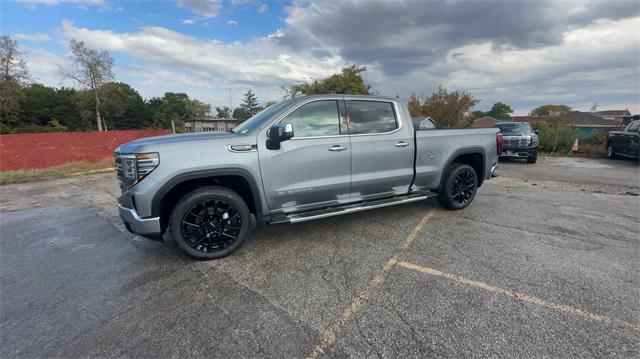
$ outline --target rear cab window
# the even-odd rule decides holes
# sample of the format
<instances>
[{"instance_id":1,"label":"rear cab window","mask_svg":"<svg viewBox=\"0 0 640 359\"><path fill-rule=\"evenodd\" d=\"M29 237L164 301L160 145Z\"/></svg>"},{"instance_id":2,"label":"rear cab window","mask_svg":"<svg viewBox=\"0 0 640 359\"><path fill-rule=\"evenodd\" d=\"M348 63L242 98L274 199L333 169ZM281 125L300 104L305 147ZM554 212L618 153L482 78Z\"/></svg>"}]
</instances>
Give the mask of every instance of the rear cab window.
<instances>
[{"instance_id":1,"label":"rear cab window","mask_svg":"<svg viewBox=\"0 0 640 359\"><path fill-rule=\"evenodd\" d=\"M392 102L359 100L346 100L346 107L349 120L349 134L353 135L360 134L366 134L387 133L399 128L397 117Z\"/></svg>"}]
</instances>

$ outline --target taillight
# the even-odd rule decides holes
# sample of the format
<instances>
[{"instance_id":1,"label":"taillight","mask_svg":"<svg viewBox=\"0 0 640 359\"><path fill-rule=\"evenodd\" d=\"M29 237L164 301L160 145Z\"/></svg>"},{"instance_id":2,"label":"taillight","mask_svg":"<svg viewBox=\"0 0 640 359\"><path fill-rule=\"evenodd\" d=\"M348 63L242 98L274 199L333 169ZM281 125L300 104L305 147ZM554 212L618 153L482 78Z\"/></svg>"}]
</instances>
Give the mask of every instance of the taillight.
<instances>
[{"instance_id":1,"label":"taillight","mask_svg":"<svg viewBox=\"0 0 640 359\"><path fill-rule=\"evenodd\" d=\"M503 150L504 141L503 136L501 132L498 132L496 136L497 152L497 154L498 156L502 154Z\"/></svg>"}]
</instances>

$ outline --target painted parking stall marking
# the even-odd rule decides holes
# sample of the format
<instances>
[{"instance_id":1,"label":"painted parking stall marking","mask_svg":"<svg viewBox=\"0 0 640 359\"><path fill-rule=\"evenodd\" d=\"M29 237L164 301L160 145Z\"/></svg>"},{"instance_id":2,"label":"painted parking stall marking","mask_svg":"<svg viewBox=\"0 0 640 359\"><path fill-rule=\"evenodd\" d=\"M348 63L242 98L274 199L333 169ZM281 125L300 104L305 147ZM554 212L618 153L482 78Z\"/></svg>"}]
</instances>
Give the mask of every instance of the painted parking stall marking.
<instances>
[{"instance_id":1,"label":"painted parking stall marking","mask_svg":"<svg viewBox=\"0 0 640 359\"><path fill-rule=\"evenodd\" d=\"M397 262L397 266L406 269L440 278L444 278L489 292L505 296L527 304L537 305L562 312L579 316L589 320L619 325L636 330L640 331L640 326L620 320L613 319L603 315L593 313L566 305L549 302L539 298L523 293L497 287L491 285L483 282L463 277L458 275L445 272L432 268L401 261Z\"/></svg>"},{"instance_id":2,"label":"painted parking stall marking","mask_svg":"<svg viewBox=\"0 0 640 359\"><path fill-rule=\"evenodd\" d=\"M434 215L434 210L429 210L416 225L412 231L405 239L400 246L400 250L385 263L382 269L373 276L365 289L360 292L352 301L348 307L344 310L335 322L324 331L322 338L314 347L308 358L316 358L323 353L330 345L334 343L339 333L348 323L361 308L375 290L383 283L385 275L401 260L410 248L412 244L423 227Z\"/></svg>"}]
</instances>

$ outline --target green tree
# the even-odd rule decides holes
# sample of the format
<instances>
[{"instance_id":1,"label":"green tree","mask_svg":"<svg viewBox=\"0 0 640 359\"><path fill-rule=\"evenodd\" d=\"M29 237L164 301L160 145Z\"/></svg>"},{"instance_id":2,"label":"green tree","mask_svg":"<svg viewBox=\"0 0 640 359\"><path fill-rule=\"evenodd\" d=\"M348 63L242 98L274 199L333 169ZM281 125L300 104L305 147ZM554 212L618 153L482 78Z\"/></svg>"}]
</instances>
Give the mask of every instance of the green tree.
<instances>
[{"instance_id":1,"label":"green tree","mask_svg":"<svg viewBox=\"0 0 640 359\"><path fill-rule=\"evenodd\" d=\"M467 127L472 123L473 119L470 113L470 109L480 101L465 90L448 91L440 86L431 96L425 99L421 107L421 111L420 115L432 117L437 122L439 128L463 128Z\"/></svg>"},{"instance_id":2,"label":"green tree","mask_svg":"<svg viewBox=\"0 0 640 359\"><path fill-rule=\"evenodd\" d=\"M342 69L341 73L335 74L321 80L315 80L310 82L294 85L289 89L285 89L289 95L294 96L299 93L306 95L319 94L361 94L366 95L370 94L371 87L365 83L361 75L366 71L366 67L357 67L353 65Z\"/></svg>"},{"instance_id":3,"label":"green tree","mask_svg":"<svg viewBox=\"0 0 640 359\"><path fill-rule=\"evenodd\" d=\"M232 117L237 120L241 122L246 120L250 118L251 114L245 109L241 107L240 107L233 109L233 113Z\"/></svg>"},{"instance_id":4,"label":"green tree","mask_svg":"<svg viewBox=\"0 0 640 359\"><path fill-rule=\"evenodd\" d=\"M539 131L539 149L543 152L554 152L565 153L571 150L574 140L579 137L579 131L578 129L567 124L559 121L548 122L544 121L533 121L531 124L535 129Z\"/></svg>"},{"instance_id":5,"label":"green tree","mask_svg":"<svg viewBox=\"0 0 640 359\"><path fill-rule=\"evenodd\" d=\"M21 124L21 103L24 99L24 92L19 83L12 81L0 81L0 133L14 133Z\"/></svg>"},{"instance_id":6,"label":"green tree","mask_svg":"<svg viewBox=\"0 0 640 359\"><path fill-rule=\"evenodd\" d=\"M144 101L137 91L127 84L119 82L110 82L105 84L99 89L102 96L102 110L106 118L109 118L112 129L138 129L151 127L151 122L145 110L145 105Z\"/></svg>"},{"instance_id":7,"label":"green tree","mask_svg":"<svg viewBox=\"0 0 640 359\"><path fill-rule=\"evenodd\" d=\"M483 111L479 110L474 110L476 111L472 111L471 114L474 118L474 119L478 119L482 117L487 116L487 113Z\"/></svg>"},{"instance_id":8,"label":"green tree","mask_svg":"<svg viewBox=\"0 0 640 359\"><path fill-rule=\"evenodd\" d=\"M107 51L98 52L94 50L87 48L83 41L70 40L70 44L73 67L69 69L59 69L64 76L72 79L77 83L90 89L94 95L95 111L96 123L98 131L107 130L107 126L101 115L100 110L101 101L99 91L102 85L113 78L112 68L114 63L113 59Z\"/></svg>"},{"instance_id":9,"label":"green tree","mask_svg":"<svg viewBox=\"0 0 640 359\"><path fill-rule=\"evenodd\" d=\"M186 115L185 119L199 119L203 118L211 113L211 106L196 99L187 99L185 105L185 109Z\"/></svg>"},{"instance_id":10,"label":"green tree","mask_svg":"<svg viewBox=\"0 0 640 359\"><path fill-rule=\"evenodd\" d=\"M497 102L499 103L494 103L490 111L486 113L486 115L498 119L510 118L510 114L514 112L513 111L510 106L505 104L501 102Z\"/></svg>"},{"instance_id":11,"label":"green tree","mask_svg":"<svg viewBox=\"0 0 640 359\"><path fill-rule=\"evenodd\" d=\"M231 116L229 107L223 106L225 107L217 107L215 108L216 112L216 117L219 118L230 118Z\"/></svg>"},{"instance_id":12,"label":"green tree","mask_svg":"<svg viewBox=\"0 0 640 359\"><path fill-rule=\"evenodd\" d=\"M244 109L250 116L249 117L253 116L254 115L260 111L261 109L258 102L257 96L250 90L248 90L244 95L244 97L241 104L240 103L240 108Z\"/></svg>"},{"instance_id":13,"label":"green tree","mask_svg":"<svg viewBox=\"0 0 640 359\"><path fill-rule=\"evenodd\" d=\"M561 116L571 112L571 108L568 106L560 104L558 105L548 104L536 108L531 111L532 116Z\"/></svg>"}]
</instances>

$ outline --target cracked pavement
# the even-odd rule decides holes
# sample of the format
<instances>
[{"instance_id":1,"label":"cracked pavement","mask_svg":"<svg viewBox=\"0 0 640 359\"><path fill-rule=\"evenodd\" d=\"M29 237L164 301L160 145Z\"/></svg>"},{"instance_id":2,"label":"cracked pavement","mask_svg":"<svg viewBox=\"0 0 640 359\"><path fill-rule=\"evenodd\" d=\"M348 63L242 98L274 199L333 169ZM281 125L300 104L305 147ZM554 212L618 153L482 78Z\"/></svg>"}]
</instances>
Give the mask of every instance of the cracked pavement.
<instances>
[{"instance_id":1,"label":"cracked pavement","mask_svg":"<svg viewBox=\"0 0 640 359\"><path fill-rule=\"evenodd\" d=\"M127 233L116 214L115 199L119 192L113 175L106 174L0 187L0 356L7 358L59 357L305 357L382 268L428 211L435 211L404 254L402 260L631 324L640 326L640 182L639 168L634 162L544 158L532 166L513 161L502 163L501 176L484 184L471 207L459 212L446 212L433 200L292 225L281 225L254 232L243 248L228 258L206 262L194 261L180 253L172 244L147 240ZM608 322L592 321L569 313L527 303L459 283L396 267L384 273L384 281L374 289L321 355L329 357L638 357L640 348L640 330Z\"/></svg>"}]
</instances>

